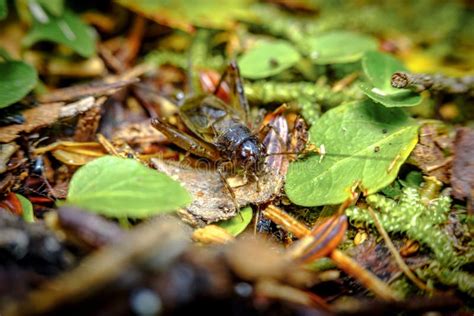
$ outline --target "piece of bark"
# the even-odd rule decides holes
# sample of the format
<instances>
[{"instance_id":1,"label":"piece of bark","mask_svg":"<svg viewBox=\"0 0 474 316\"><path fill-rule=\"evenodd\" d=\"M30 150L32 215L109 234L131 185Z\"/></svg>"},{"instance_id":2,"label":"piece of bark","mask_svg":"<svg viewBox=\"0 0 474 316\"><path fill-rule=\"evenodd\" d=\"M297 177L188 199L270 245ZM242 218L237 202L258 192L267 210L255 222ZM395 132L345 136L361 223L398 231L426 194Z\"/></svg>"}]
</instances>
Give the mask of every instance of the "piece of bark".
<instances>
[{"instance_id":1,"label":"piece of bark","mask_svg":"<svg viewBox=\"0 0 474 316\"><path fill-rule=\"evenodd\" d=\"M96 105L100 106L104 101L103 99L96 99L92 97L87 97L65 105L62 102L41 104L33 108L24 111L23 114L25 121L21 124L17 124L0 127L0 143L7 143L12 141L18 137L20 133L30 133L41 128L51 125L58 121L59 119L71 117L78 115L87 111Z\"/></svg>"},{"instance_id":2,"label":"piece of bark","mask_svg":"<svg viewBox=\"0 0 474 316\"><path fill-rule=\"evenodd\" d=\"M37 129L50 125L57 121L59 117L59 113L63 103L51 103L49 104L42 104L36 107L27 110L23 112L24 119L25 119L24 123L11 125L0 127L0 142L7 143L12 141L17 138L20 133L23 132L29 133Z\"/></svg>"}]
</instances>

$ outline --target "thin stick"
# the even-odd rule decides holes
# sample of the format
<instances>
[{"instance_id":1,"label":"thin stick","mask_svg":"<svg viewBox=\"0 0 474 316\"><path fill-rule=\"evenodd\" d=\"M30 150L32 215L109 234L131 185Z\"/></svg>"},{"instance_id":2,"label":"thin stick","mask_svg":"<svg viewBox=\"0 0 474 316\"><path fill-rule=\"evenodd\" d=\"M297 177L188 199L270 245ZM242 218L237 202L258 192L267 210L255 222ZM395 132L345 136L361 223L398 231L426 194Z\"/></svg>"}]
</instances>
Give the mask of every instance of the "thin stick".
<instances>
[{"instance_id":1,"label":"thin stick","mask_svg":"<svg viewBox=\"0 0 474 316\"><path fill-rule=\"evenodd\" d=\"M396 301L398 298L388 285L383 282L374 274L363 267L356 261L335 248L329 255L333 262L342 270L356 279L376 296L381 299L389 301ZM264 214L277 224L282 226L286 230L301 238L302 238L311 234L310 230L287 213L274 206L270 206L265 209Z\"/></svg>"},{"instance_id":2,"label":"thin stick","mask_svg":"<svg viewBox=\"0 0 474 316\"><path fill-rule=\"evenodd\" d=\"M436 92L440 92L452 94L474 94L474 76L468 76L457 78L450 77L439 74L432 75L426 74L415 74L403 72L395 72L391 78L391 85L396 88L407 88L412 89L418 92L429 90Z\"/></svg>"},{"instance_id":3,"label":"thin stick","mask_svg":"<svg viewBox=\"0 0 474 316\"><path fill-rule=\"evenodd\" d=\"M368 270L364 268L356 261L337 249L334 249L329 256L331 259L337 266L339 268L359 281L362 285L370 290L374 295L383 300L390 301L395 301L399 300L399 299L387 284L381 281L378 277Z\"/></svg>"},{"instance_id":4,"label":"thin stick","mask_svg":"<svg viewBox=\"0 0 474 316\"><path fill-rule=\"evenodd\" d=\"M271 220L278 225L282 226L285 230L292 233L298 238L302 238L311 234L311 230L310 230L303 224L298 221L287 213L277 207L273 205L270 205L262 212L264 216Z\"/></svg>"},{"instance_id":5,"label":"thin stick","mask_svg":"<svg viewBox=\"0 0 474 316\"><path fill-rule=\"evenodd\" d=\"M419 279L414 274L406 264L401 256L393 244L385 229L384 229L379 220L378 217L373 210L369 206L368 211L374 221L374 223L379 233L383 238L385 242L387 247L393 256L399 267L405 275L408 278L419 288L425 291L432 292L434 290L428 287Z\"/></svg>"}]
</instances>

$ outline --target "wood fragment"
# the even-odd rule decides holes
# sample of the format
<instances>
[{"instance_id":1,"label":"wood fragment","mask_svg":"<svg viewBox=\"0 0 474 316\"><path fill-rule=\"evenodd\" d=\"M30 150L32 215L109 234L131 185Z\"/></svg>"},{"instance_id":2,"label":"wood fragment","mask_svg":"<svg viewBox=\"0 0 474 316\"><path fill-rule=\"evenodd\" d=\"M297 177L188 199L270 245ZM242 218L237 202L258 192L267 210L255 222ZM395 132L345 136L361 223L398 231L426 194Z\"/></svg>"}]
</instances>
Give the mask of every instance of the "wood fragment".
<instances>
[{"instance_id":1,"label":"wood fragment","mask_svg":"<svg viewBox=\"0 0 474 316\"><path fill-rule=\"evenodd\" d=\"M55 103L42 104L38 106L24 111L23 114L25 120L24 123L5 126L0 127L0 143L8 143L16 139L21 132L29 133L35 130L52 124L58 120L60 116L60 112L63 105L63 103L57 102Z\"/></svg>"},{"instance_id":2,"label":"wood fragment","mask_svg":"<svg viewBox=\"0 0 474 316\"><path fill-rule=\"evenodd\" d=\"M114 93L119 89L139 81L137 78L132 78L111 82L107 82L106 80L98 82L93 82L84 84L76 85L65 88L59 89L39 97L38 101L42 103L47 103L63 101L72 101L91 96L97 96L110 95Z\"/></svg>"},{"instance_id":3,"label":"wood fragment","mask_svg":"<svg viewBox=\"0 0 474 316\"><path fill-rule=\"evenodd\" d=\"M418 92L426 90L437 92L452 94L461 94L474 95L474 76L468 76L457 78L445 76L441 74L429 75L431 74L416 74L404 72L395 72L391 78L391 85L396 88L405 88L412 89Z\"/></svg>"}]
</instances>

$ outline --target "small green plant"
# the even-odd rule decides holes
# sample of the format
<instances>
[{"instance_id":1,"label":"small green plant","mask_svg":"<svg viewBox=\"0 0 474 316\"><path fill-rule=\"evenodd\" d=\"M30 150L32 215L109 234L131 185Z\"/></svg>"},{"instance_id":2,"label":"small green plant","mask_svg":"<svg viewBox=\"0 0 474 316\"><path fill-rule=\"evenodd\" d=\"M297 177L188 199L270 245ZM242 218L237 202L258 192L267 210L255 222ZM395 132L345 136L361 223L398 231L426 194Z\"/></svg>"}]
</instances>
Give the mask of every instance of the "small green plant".
<instances>
[{"instance_id":1,"label":"small green plant","mask_svg":"<svg viewBox=\"0 0 474 316\"><path fill-rule=\"evenodd\" d=\"M112 217L144 218L161 213L172 212L191 203L191 196L179 183L168 176L143 165L138 161L110 156L106 156L97 159L81 167L74 175L70 183L66 203L76 205L90 211Z\"/></svg>"},{"instance_id":2,"label":"small green plant","mask_svg":"<svg viewBox=\"0 0 474 316\"><path fill-rule=\"evenodd\" d=\"M315 206L340 203L351 196L351 189L356 183L367 194L374 193L386 186L396 178L399 169L417 142L418 126L416 122L399 109L389 109L367 100L348 103L326 112L309 130L310 142L319 148L323 148L327 155L312 155L291 164L287 174L285 190L291 201L296 204L306 206Z\"/></svg>"}]
</instances>

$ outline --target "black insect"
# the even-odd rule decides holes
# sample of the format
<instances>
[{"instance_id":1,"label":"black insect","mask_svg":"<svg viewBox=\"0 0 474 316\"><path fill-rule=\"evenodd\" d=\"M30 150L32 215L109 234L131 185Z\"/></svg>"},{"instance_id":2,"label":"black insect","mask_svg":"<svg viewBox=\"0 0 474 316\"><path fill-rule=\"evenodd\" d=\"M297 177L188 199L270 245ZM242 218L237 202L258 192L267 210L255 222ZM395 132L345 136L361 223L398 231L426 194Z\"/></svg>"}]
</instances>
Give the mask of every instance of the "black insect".
<instances>
[{"instance_id":1,"label":"black insect","mask_svg":"<svg viewBox=\"0 0 474 316\"><path fill-rule=\"evenodd\" d=\"M223 170L231 170L235 173L242 171L245 178L251 178L258 181L258 174L264 170L264 149L261 141L251 129L251 124L249 120L249 105L244 93L244 89L237 64L234 60L229 65L217 85L213 94L196 96L185 101L183 105L179 107L179 114L181 119L193 135L181 131L170 125L160 118L154 118L150 124L163 133L173 143L187 151L198 156L207 158L212 161L217 162L217 169L223 178ZM231 98L230 102L225 102L216 96L223 81L229 85Z\"/></svg>"}]
</instances>

